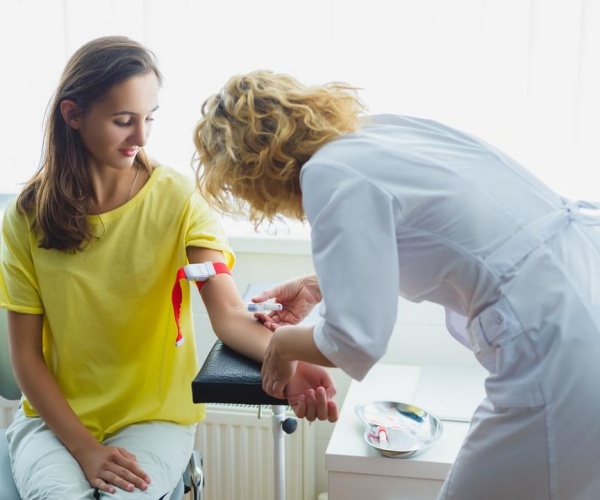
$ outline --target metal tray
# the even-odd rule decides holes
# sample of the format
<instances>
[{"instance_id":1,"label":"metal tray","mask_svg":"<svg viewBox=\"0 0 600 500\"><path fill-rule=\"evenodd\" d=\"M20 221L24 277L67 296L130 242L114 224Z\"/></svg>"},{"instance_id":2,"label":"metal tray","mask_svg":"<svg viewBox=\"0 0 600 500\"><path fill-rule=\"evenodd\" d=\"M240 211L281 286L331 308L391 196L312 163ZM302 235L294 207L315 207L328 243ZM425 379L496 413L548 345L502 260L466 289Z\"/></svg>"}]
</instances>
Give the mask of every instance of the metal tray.
<instances>
[{"instance_id":1,"label":"metal tray","mask_svg":"<svg viewBox=\"0 0 600 500\"><path fill-rule=\"evenodd\" d=\"M358 404L354 410L366 427L364 438L366 442L386 457L399 458L407 458L421 452L437 440L443 434L443 425L439 419L425 410L410 404L392 401L376 401Z\"/></svg>"}]
</instances>

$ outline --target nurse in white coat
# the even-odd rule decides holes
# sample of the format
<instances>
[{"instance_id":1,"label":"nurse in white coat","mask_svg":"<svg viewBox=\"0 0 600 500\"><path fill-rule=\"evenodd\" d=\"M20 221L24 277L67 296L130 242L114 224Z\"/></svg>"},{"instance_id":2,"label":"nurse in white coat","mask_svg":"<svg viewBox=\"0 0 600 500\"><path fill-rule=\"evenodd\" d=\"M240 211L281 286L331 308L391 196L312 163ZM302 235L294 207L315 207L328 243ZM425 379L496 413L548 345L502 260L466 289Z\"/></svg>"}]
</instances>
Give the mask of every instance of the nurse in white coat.
<instances>
[{"instance_id":1,"label":"nurse in white coat","mask_svg":"<svg viewBox=\"0 0 600 500\"><path fill-rule=\"evenodd\" d=\"M256 300L273 297L284 303L284 310L260 318L275 331L263 367L263 386L268 393L281 396L298 359L338 367L359 381L384 353L396 320L398 295L415 302L432 301L446 307L448 329L490 372L485 384L487 397L475 412L470 431L439 497L446 500L595 500L600 499L600 205L569 201L551 190L503 152L473 136L429 120L389 115L358 118L364 108L351 88L337 84L307 87L288 76L259 71L231 78L222 91L206 100L195 138L199 156L198 185L210 201L227 212L248 210L252 221L271 220L279 214L308 220L311 226L313 261L318 278L306 277L276 287ZM295 325L321 299L320 320L313 326Z\"/></svg>"}]
</instances>

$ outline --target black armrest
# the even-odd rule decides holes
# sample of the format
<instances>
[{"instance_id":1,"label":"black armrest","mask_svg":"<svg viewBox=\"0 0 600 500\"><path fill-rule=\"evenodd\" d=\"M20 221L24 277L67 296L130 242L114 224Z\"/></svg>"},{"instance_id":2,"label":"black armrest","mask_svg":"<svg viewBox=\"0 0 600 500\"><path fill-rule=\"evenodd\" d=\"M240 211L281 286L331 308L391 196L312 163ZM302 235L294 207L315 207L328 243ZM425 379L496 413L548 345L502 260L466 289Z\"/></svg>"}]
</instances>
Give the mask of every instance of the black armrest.
<instances>
[{"instance_id":1,"label":"black armrest","mask_svg":"<svg viewBox=\"0 0 600 500\"><path fill-rule=\"evenodd\" d=\"M270 396L262 390L261 364L238 353L217 340L213 346L192 384L192 394L194 403L225 403L259 405L288 405L287 400L278 399ZM253 283L248 286L243 296L244 300L249 301L252 296L257 295L263 290L271 286L266 283Z\"/></svg>"},{"instance_id":2,"label":"black armrest","mask_svg":"<svg viewBox=\"0 0 600 500\"><path fill-rule=\"evenodd\" d=\"M198 374L192 383L192 393L194 403L231 403L255 405L288 405L287 400L283 400L272 397L262 390L261 364L238 353L228 347L218 340L214 344Z\"/></svg>"}]
</instances>

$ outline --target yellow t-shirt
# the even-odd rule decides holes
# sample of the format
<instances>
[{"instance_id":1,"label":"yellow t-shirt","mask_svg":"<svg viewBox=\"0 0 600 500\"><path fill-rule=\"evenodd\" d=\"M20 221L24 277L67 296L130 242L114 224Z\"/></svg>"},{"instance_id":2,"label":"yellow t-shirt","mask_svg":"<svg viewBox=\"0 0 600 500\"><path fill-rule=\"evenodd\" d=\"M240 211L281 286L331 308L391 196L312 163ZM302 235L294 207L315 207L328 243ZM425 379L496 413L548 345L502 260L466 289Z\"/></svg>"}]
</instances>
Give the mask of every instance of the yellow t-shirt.
<instances>
[{"instance_id":1,"label":"yellow t-shirt","mask_svg":"<svg viewBox=\"0 0 600 500\"><path fill-rule=\"evenodd\" d=\"M231 269L234 259L218 219L194 188L192 180L167 167L155 169L145 186L132 200L111 212L90 218L99 239L93 242L82 252L70 253L39 248L34 234L30 232L31 218L18 213L14 201L6 209L2 227L0 289L0 306L13 311L31 314L44 314L43 341L45 360L72 408L87 428L101 441L108 435L129 424L151 420L164 420L187 424L200 421L205 415L204 406L192 403L191 382L199 369L194 338L189 283L182 282L181 328L186 341L179 348L175 344L177 332L171 298L177 269L187 263L186 247L193 246L222 250ZM36 416L35 411L25 399L24 410L27 416Z\"/></svg>"}]
</instances>

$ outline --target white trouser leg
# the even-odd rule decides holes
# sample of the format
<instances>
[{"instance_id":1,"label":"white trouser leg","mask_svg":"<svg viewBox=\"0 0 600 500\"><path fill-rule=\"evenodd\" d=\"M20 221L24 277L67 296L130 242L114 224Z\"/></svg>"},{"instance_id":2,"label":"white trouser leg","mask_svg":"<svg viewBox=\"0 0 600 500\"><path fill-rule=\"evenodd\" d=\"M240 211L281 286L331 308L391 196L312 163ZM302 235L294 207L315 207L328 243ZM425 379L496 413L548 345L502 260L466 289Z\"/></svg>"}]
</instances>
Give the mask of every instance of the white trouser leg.
<instances>
[{"instance_id":1,"label":"white trouser leg","mask_svg":"<svg viewBox=\"0 0 600 500\"><path fill-rule=\"evenodd\" d=\"M23 498L29 500L90 500L94 498L94 490L87 481L78 463L40 418L25 417L22 410L18 410L13 422L7 431L11 461L15 482ZM111 495L100 494L100 498L109 498L113 500L159 499L163 497L167 499L181 477L182 472L190 458L196 425L184 426L168 422L153 421L126 427L105 440L104 444L125 448L136 456L141 468L148 473L152 480L149 489L145 492L138 491L131 493L120 490Z\"/></svg>"}]
</instances>

